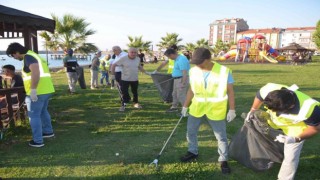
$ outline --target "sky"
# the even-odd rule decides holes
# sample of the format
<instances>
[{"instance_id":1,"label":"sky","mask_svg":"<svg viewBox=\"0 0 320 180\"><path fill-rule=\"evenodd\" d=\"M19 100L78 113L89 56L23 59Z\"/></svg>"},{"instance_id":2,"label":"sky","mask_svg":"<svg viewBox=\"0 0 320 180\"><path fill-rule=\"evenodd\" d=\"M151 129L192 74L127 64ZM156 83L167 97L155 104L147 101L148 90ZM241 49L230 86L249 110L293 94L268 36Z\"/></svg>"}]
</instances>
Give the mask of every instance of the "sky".
<instances>
[{"instance_id":1,"label":"sky","mask_svg":"<svg viewBox=\"0 0 320 180\"><path fill-rule=\"evenodd\" d=\"M153 42L154 47L166 33L178 33L183 40L183 43L194 42L202 38L208 39L209 33L209 24L217 19L230 18L244 18L247 22L250 28L266 28L279 27L283 28L290 27L315 26L316 22L320 19L319 6L320 8L320 0L235 0L134 0L42 0L0 0L0 4L6 6L25 11L45 17L50 18L52 13L61 17L64 14L69 13L86 19L90 24L89 29L96 30L96 34L91 36L87 41L95 44L101 50L111 49L112 46L119 45L125 49L128 42L127 35L138 36L143 35L143 39ZM14 40L0 40L0 50L5 50L8 44ZM43 50L43 39L39 40L39 49ZM24 42L21 39L17 42Z\"/></svg>"}]
</instances>

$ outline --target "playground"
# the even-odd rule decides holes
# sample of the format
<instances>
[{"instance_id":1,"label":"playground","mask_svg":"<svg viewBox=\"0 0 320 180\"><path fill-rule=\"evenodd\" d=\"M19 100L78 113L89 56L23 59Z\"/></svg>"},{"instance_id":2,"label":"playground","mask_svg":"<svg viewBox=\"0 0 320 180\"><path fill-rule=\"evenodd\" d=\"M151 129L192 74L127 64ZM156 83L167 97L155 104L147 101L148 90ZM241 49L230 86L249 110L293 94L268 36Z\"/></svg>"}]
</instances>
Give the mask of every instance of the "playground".
<instances>
[{"instance_id":1,"label":"playground","mask_svg":"<svg viewBox=\"0 0 320 180\"><path fill-rule=\"evenodd\" d=\"M141 75L141 85L138 92L142 94L141 103L145 108L141 110L129 109L127 113L118 113L118 97L115 90L79 90L79 94L72 96L66 94L65 73L52 73L55 86L57 91L51 103L50 110L56 135L54 139L46 140L46 146L40 149L27 147L26 143L30 136L30 130L27 122L7 132L4 141L0 143L1 148L0 177L7 179L52 179L57 177L61 179L171 179L257 179L261 180L276 179L280 165L276 164L270 171L258 173L246 168L235 161L229 161L233 173L228 176L221 175L219 164L214 163L218 156L216 149L217 144L209 127L205 124L200 128L199 137L200 155L197 162L191 163L180 163L179 158L187 150L186 131L186 119L184 118L176 131L159 161L159 170L148 166L157 154L179 118L176 114L167 114L163 111L169 106L162 102L155 87L153 86L151 78L145 75ZM290 85L294 83L298 85L302 91L320 101L319 91L320 85L314 79L320 79L319 71L320 64L314 63L309 63L303 66L285 66L281 64L259 64L227 63L225 65L233 70L235 85L237 118L226 126L229 141L242 125L243 121L240 116L242 112L248 111L258 88L269 82L275 82ZM306 142L303 149L296 179L315 179L319 178L320 155L318 151L320 136L316 136ZM146 69L150 71L157 67L153 64L146 64ZM85 70L86 81L89 81L89 70Z\"/></svg>"}]
</instances>

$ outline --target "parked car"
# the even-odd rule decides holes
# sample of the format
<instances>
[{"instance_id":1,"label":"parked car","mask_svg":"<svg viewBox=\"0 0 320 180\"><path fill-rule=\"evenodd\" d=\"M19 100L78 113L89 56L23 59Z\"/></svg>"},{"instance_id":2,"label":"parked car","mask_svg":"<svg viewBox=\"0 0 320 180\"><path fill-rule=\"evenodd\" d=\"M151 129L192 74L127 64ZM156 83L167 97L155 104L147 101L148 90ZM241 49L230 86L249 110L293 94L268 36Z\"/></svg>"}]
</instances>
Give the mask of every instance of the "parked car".
<instances>
[{"instance_id":1,"label":"parked car","mask_svg":"<svg viewBox=\"0 0 320 180\"><path fill-rule=\"evenodd\" d=\"M316 56L320 56L320 51L315 51L313 55Z\"/></svg>"}]
</instances>

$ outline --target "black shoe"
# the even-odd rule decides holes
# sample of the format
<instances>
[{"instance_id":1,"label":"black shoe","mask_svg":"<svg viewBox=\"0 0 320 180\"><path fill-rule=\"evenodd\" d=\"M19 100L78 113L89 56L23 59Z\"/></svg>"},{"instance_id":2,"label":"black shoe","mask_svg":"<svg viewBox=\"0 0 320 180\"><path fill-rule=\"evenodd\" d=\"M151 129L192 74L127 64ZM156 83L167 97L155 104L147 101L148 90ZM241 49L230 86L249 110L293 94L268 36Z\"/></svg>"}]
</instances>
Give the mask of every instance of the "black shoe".
<instances>
[{"instance_id":1,"label":"black shoe","mask_svg":"<svg viewBox=\"0 0 320 180\"><path fill-rule=\"evenodd\" d=\"M55 136L54 133L43 133L43 138L51 138Z\"/></svg>"},{"instance_id":2,"label":"black shoe","mask_svg":"<svg viewBox=\"0 0 320 180\"><path fill-rule=\"evenodd\" d=\"M220 165L222 174L230 174L231 172L231 170L227 162L228 161L223 161L219 163L221 164Z\"/></svg>"},{"instance_id":3,"label":"black shoe","mask_svg":"<svg viewBox=\"0 0 320 180\"><path fill-rule=\"evenodd\" d=\"M39 148L44 146L44 143L36 143L32 140L29 142L29 146Z\"/></svg>"},{"instance_id":4,"label":"black shoe","mask_svg":"<svg viewBox=\"0 0 320 180\"><path fill-rule=\"evenodd\" d=\"M171 108L165 111L168 113L178 112L178 108Z\"/></svg>"},{"instance_id":5,"label":"black shoe","mask_svg":"<svg viewBox=\"0 0 320 180\"><path fill-rule=\"evenodd\" d=\"M187 154L180 158L181 162L188 162L197 158L199 156L188 151Z\"/></svg>"}]
</instances>

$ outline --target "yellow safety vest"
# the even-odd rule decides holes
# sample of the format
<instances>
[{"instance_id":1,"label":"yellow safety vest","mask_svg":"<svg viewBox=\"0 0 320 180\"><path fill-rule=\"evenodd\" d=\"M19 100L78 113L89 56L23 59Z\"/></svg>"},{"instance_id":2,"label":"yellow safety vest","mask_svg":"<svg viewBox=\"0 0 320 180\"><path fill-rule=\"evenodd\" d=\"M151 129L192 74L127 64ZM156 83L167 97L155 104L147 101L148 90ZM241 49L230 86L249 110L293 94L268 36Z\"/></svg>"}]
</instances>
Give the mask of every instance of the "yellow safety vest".
<instances>
[{"instance_id":1,"label":"yellow safety vest","mask_svg":"<svg viewBox=\"0 0 320 180\"><path fill-rule=\"evenodd\" d=\"M109 66L109 61L105 60L106 59L101 59L100 62L100 66L99 67L100 71L104 71L104 70L104 66L106 70L108 70ZM103 67L103 63L105 63L105 67L104 65Z\"/></svg>"},{"instance_id":2,"label":"yellow safety vest","mask_svg":"<svg viewBox=\"0 0 320 180\"><path fill-rule=\"evenodd\" d=\"M231 71L230 69L217 63L215 63L208 77L207 82L207 87L205 87L205 82L203 76L203 72L200 68L196 66L190 69L189 76L190 74L190 84L194 95L189 111L190 114L195 117L201 117L205 115L211 120L215 120L218 121L226 119L227 106L228 102L227 90L227 86L228 76Z\"/></svg>"},{"instance_id":3,"label":"yellow safety vest","mask_svg":"<svg viewBox=\"0 0 320 180\"><path fill-rule=\"evenodd\" d=\"M171 59L169 59L168 68L167 74L168 72L168 74L172 74L174 67L174 63L175 61Z\"/></svg>"},{"instance_id":4,"label":"yellow safety vest","mask_svg":"<svg viewBox=\"0 0 320 180\"><path fill-rule=\"evenodd\" d=\"M48 66L47 65L45 60L33 51L29 50L26 54L27 55L29 55L35 58L38 62L40 74L40 79L37 86L37 93L38 95L54 93L55 92L51 77ZM31 72L26 73L22 67L22 74L24 85L25 90L27 95L30 95L31 89ZM23 68L24 67L24 63L25 59L23 62Z\"/></svg>"},{"instance_id":5,"label":"yellow safety vest","mask_svg":"<svg viewBox=\"0 0 320 180\"><path fill-rule=\"evenodd\" d=\"M304 120L308 119L311 115L313 111L315 106L319 106L320 104L319 102L313 99L307 95L299 91L295 90L293 90L295 94L296 94L299 101L300 109L298 114L281 114L277 117L277 113L271 110L267 109L267 111L270 115L270 120L268 120L268 123L272 128L277 129L282 129L285 135L292 136L296 137L300 135L304 130L307 126L304 122ZM284 87L289 89L288 86L277 84L272 83L268 83L268 84L261 88L260 91L261 96L263 99L267 96L269 92L271 92L275 90L279 90Z\"/></svg>"}]
</instances>

